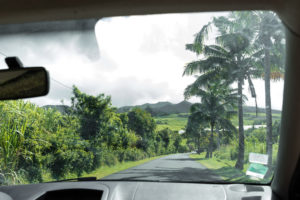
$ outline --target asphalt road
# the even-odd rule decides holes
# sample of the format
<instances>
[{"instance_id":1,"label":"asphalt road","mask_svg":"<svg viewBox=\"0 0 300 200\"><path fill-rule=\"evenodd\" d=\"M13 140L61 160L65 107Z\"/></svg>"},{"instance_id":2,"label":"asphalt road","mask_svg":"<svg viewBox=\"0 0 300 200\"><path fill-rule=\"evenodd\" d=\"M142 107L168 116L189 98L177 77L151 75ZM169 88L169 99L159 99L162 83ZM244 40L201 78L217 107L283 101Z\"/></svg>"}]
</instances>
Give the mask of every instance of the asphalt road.
<instances>
[{"instance_id":1,"label":"asphalt road","mask_svg":"<svg viewBox=\"0 0 300 200\"><path fill-rule=\"evenodd\" d=\"M130 168L108 176L101 179L107 179L130 180L137 180L160 181L173 181L178 182L182 181L187 182L210 181L214 181L223 180L218 176L213 173L213 172L194 160L189 157L189 154L175 154L156 159L138 166Z\"/></svg>"}]
</instances>

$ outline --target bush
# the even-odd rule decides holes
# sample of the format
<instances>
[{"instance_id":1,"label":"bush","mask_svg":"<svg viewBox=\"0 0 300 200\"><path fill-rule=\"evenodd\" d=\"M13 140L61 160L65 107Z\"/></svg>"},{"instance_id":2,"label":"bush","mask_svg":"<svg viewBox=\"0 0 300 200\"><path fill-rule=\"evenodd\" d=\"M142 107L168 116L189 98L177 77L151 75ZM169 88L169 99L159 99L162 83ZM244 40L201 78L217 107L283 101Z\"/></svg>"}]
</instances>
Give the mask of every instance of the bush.
<instances>
[{"instance_id":1,"label":"bush","mask_svg":"<svg viewBox=\"0 0 300 200\"><path fill-rule=\"evenodd\" d=\"M71 162L72 166L72 168L71 172L77 173L76 174L77 176L81 176L83 172L88 172L92 170L93 170L93 160L94 156L92 152L87 152L83 150L78 150L75 154Z\"/></svg>"},{"instance_id":2,"label":"bush","mask_svg":"<svg viewBox=\"0 0 300 200\"><path fill-rule=\"evenodd\" d=\"M266 139L266 128L259 128L257 129L253 129L252 133L250 134L250 138L251 136L257 138L259 142L264 143L265 143Z\"/></svg>"},{"instance_id":3,"label":"bush","mask_svg":"<svg viewBox=\"0 0 300 200\"><path fill-rule=\"evenodd\" d=\"M116 155L117 154L115 154L112 152L106 152L103 157L104 159L104 165L111 166L112 166L118 163L118 159Z\"/></svg>"},{"instance_id":4,"label":"bush","mask_svg":"<svg viewBox=\"0 0 300 200\"><path fill-rule=\"evenodd\" d=\"M143 159L144 159L148 156L145 153L138 149L134 148L135 149L128 149L124 150L124 151L122 155L123 157L122 156L122 161L135 161Z\"/></svg>"},{"instance_id":5,"label":"bush","mask_svg":"<svg viewBox=\"0 0 300 200\"><path fill-rule=\"evenodd\" d=\"M261 125L266 124L266 119L255 119L253 123L255 125Z\"/></svg>"},{"instance_id":6,"label":"bush","mask_svg":"<svg viewBox=\"0 0 300 200\"><path fill-rule=\"evenodd\" d=\"M99 163L99 166L96 167L107 166L111 166L117 164L119 162L118 157L118 153L116 151L114 152L108 149L104 149L96 148L100 151L97 152L97 156L96 156L98 160L95 162Z\"/></svg>"},{"instance_id":7,"label":"bush","mask_svg":"<svg viewBox=\"0 0 300 200\"><path fill-rule=\"evenodd\" d=\"M41 182L43 181L42 176L42 164L34 154L33 157L31 159L27 159L21 158L20 161L19 165L19 169L24 171L23 175L25 179L29 181L31 183L36 183Z\"/></svg>"},{"instance_id":8,"label":"bush","mask_svg":"<svg viewBox=\"0 0 300 200\"><path fill-rule=\"evenodd\" d=\"M237 160L238 154L238 149L234 147L232 148L230 148L230 159L233 160Z\"/></svg>"},{"instance_id":9,"label":"bush","mask_svg":"<svg viewBox=\"0 0 300 200\"><path fill-rule=\"evenodd\" d=\"M24 174L24 170L14 171L9 169L5 170L4 170L0 168L0 185L10 185L21 184L25 182L24 178L25 176Z\"/></svg>"},{"instance_id":10,"label":"bush","mask_svg":"<svg viewBox=\"0 0 300 200\"><path fill-rule=\"evenodd\" d=\"M184 153L189 151L189 149L187 145L184 145L180 144L178 151L180 153Z\"/></svg>"}]
</instances>

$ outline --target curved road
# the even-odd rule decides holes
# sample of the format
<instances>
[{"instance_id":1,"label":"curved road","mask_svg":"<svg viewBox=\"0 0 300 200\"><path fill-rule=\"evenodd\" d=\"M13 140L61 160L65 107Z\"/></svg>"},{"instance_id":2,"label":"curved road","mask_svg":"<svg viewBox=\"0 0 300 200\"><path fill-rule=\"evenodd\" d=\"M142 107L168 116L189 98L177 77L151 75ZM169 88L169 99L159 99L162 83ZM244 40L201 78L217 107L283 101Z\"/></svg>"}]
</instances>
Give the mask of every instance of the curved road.
<instances>
[{"instance_id":1,"label":"curved road","mask_svg":"<svg viewBox=\"0 0 300 200\"><path fill-rule=\"evenodd\" d=\"M102 178L102 180L108 179L129 180L167 181L184 181L188 182L209 181L218 181L223 179L220 176L216 175L211 171L193 159L189 157L189 154L175 154L153 160L145 163L141 165L136 166Z\"/></svg>"}]
</instances>

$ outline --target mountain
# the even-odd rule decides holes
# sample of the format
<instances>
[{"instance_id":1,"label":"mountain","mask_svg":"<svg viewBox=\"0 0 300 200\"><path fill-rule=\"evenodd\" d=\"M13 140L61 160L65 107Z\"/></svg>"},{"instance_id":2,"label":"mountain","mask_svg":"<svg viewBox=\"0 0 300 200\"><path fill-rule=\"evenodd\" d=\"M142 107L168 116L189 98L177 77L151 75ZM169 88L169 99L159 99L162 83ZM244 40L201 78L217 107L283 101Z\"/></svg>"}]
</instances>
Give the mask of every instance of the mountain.
<instances>
[{"instance_id":1,"label":"mountain","mask_svg":"<svg viewBox=\"0 0 300 200\"><path fill-rule=\"evenodd\" d=\"M118 108L117 112L121 113L130 111L132 108L137 107L139 108L148 110L153 116L165 115L181 113L188 113L190 109L191 103L187 101L182 101L181 103L175 104L168 102L160 102L153 104L146 103L146 104L134 106L126 106Z\"/></svg>"},{"instance_id":2,"label":"mountain","mask_svg":"<svg viewBox=\"0 0 300 200\"><path fill-rule=\"evenodd\" d=\"M147 103L140 106L140 108L144 109L148 107L151 107L153 109L157 109L170 105L172 105L172 103L168 102L157 102L159 103L151 104Z\"/></svg>"},{"instance_id":3,"label":"mountain","mask_svg":"<svg viewBox=\"0 0 300 200\"><path fill-rule=\"evenodd\" d=\"M65 114L66 114L67 111L70 107L66 105L44 105L46 106L42 106L42 108L49 109L49 108L58 110L60 113Z\"/></svg>"},{"instance_id":4,"label":"mountain","mask_svg":"<svg viewBox=\"0 0 300 200\"><path fill-rule=\"evenodd\" d=\"M183 101L177 104L173 104L169 103L169 104L159 108L159 111L162 112L169 114L186 113L188 113L190 110L191 105L192 105L191 103L186 101Z\"/></svg>"},{"instance_id":5,"label":"mountain","mask_svg":"<svg viewBox=\"0 0 300 200\"><path fill-rule=\"evenodd\" d=\"M117 111L118 113L122 113L130 111L132 108L137 107L143 109L145 109L150 112L153 116L157 116L173 114L184 113L189 113L192 103L191 103L187 101L182 101L181 103L175 104L168 102L160 102L153 104L147 103L142 105L132 106L126 106L118 108ZM250 113L248 112L254 113L256 112L256 108L252 106L244 106L244 113ZM265 113L265 109L263 108L258 108L258 113ZM281 110L274 110L273 108L272 113L277 114L281 114Z\"/></svg>"},{"instance_id":6,"label":"mountain","mask_svg":"<svg viewBox=\"0 0 300 200\"><path fill-rule=\"evenodd\" d=\"M159 103L152 104L148 103L140 105L134 106L124 106L117 109L118 114L119 113L122 113L130 111L133 107L138 107L142 109L147 109L145 108L149 107L153 110L157 110L163 107L170 105L172 105L172 103L168 102L157 102Z\"/></svg>"}]
</instances>

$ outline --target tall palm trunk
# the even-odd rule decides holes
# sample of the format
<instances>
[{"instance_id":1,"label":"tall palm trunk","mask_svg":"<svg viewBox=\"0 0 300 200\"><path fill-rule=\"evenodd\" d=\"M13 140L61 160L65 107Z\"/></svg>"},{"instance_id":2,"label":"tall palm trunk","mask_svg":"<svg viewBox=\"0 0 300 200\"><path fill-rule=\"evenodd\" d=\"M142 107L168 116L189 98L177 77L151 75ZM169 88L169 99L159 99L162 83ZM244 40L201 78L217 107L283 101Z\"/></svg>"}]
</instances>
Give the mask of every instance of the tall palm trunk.
<instances>
[{"instance_id":1,"label":"tall palm trunk","mask_svg":"<svg viewBox=\"0 0 300 200\"><path fill-rule=\"evenodd\" d=\"M238 152L238 156L235 168L242 170L243 169L244 161L244 135L243 118L243 89L242 84L243 86L243 80L241 76L238 81L238 96L239 94L238 103L238 112L239 130L239 139Z\"/></svg>"},{"instance_id":2,"label":"tall palm trunk","mask_svg":"<svg viewBox=\"0 0 300 200\"><path fill-rule=\"evenodd\" d=\"M210 140L209 145L209 157L212 158L213 156L212 157L213 149L213 135L214 125L212 122L211 127L211 132L209 142Z\"/></svg>"},{"instance_id":3,"label":"tall palm trunk","mask_svg":"<svg viewBox=\"0 0 300 200\"><path fill-rule=\"evenodd\" d=\"M209 158L210 156L210 151L208 147L207 149L205 158Z\"/></svg>"},{"instance_id":4,"label":"tall palm trunk","mask_svg":"<svg viewBox=\"0 0 300 200\"><path fill-rule=\"evenodd\" d=\"M212 158L213 146L213 134L214 124L211 124L211 132L209 140L209 144L206 155L206 158Z\"/></svg>"},{"instance_id":5,"label":"tall palm trunk","mask_svg":"<svg viewBox=\"0 0 300 200\"><path fill-rule=\"evenodd\" d=\"M270 53L268 48L265 48L264 53L265 53L264 66L264 70L265 90L265 104L266 110L265 108L266 114L266 123L267 127L266 142L266 148L268 156L268 162L269 170L272 164L272 115L271 104L270 85Z\"/></svg>"},{"instance_id":6,"label":"tall palm trunk","mask_svg":"<svg viewBox=\"0 0 300 200\"><path fill-rule=\"evenodd\" d=\"M217 141L217 146L218 144L217 148L220 149L221 141L221 134L219 128L218 124L217 126L216 124L216 131L218 136Z\"/></svg>"},{"instance_id":7,"label":"tall palm trunk","mask_svg":"<svg viewBox=\"0 0 300 200\"><path fill-rule=\"evenodd\" d=\"M198 148L197 153L200 154L200 134L198 134L197 140L197 144Z\"/></svg>"},{"instance_id":8,"label":"tall palm trunk","mask_svg":"<svg viewBox=\"0 0 300 200\"><path fill-rule=\"evenodd\" d=\"M207 149L206 147L206 154L205 158L210 158L210 141Z\"/></svg>"},{"instance_id":9,"label":"tall palm trunk","mask_svg":"<svg viewBox=\"0 0 300 200\"><path fill-rule=\"evenodd\" d=\"M263 41L265 58L264 59L264 71L265 91L265 102L266 122L267 127L266 140L266 149L268 156L268 163L269 169L271 169L272 161L272 109L271 105L270 84L270 61L271 63L270 56L270 49L272 45L270 33L268 29L268 25L270 20L268 13L263 16L262 27L262 31L263 35L262 37Z\"/></svg>"}]
</instances>

